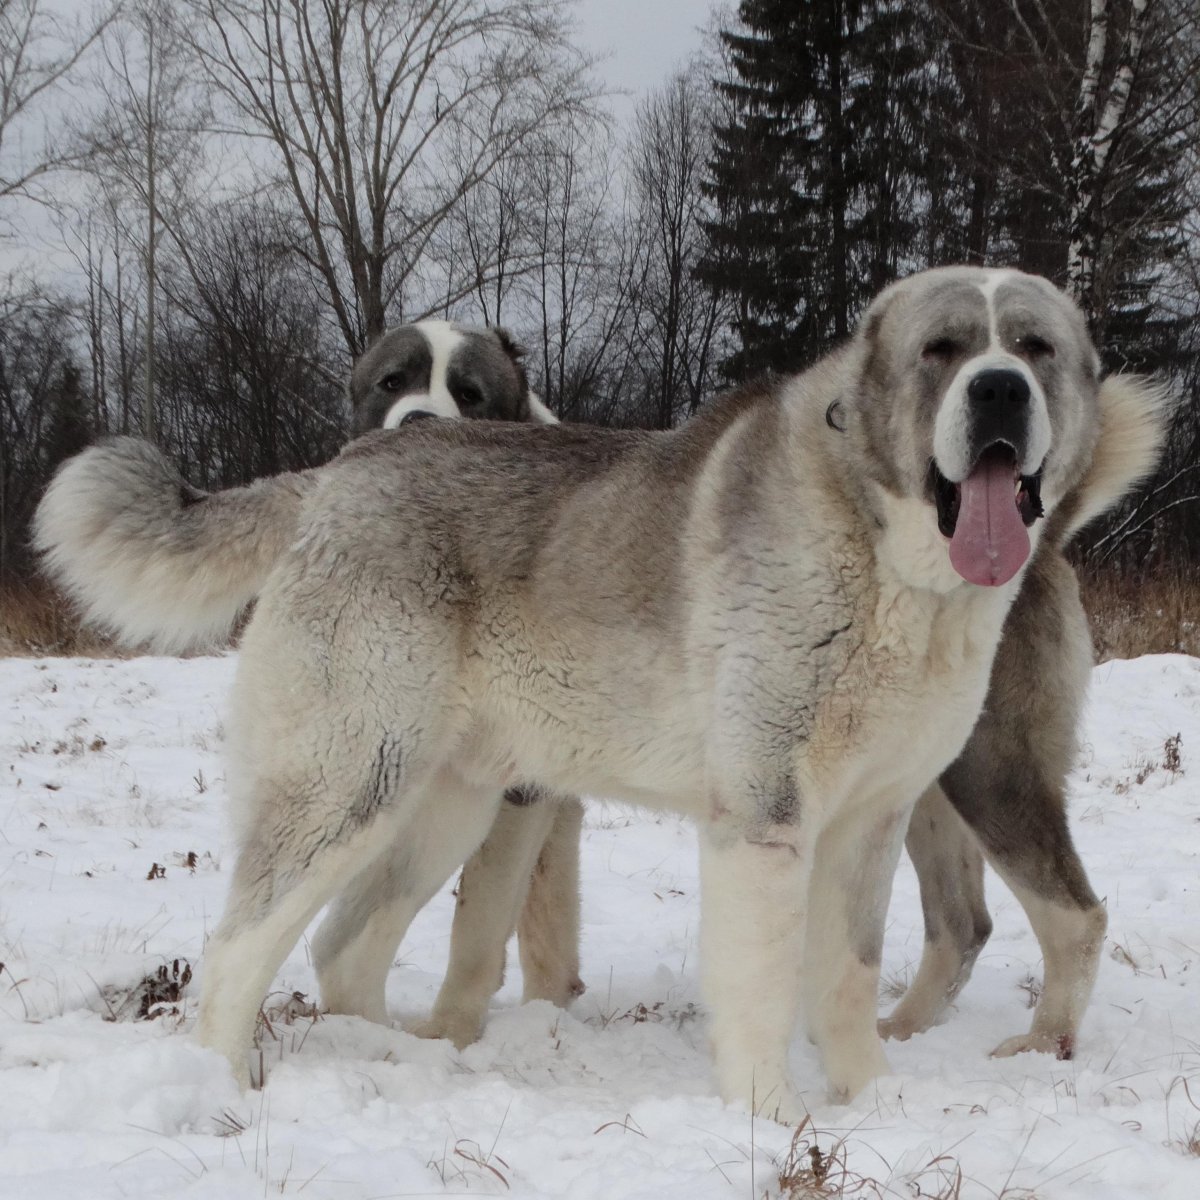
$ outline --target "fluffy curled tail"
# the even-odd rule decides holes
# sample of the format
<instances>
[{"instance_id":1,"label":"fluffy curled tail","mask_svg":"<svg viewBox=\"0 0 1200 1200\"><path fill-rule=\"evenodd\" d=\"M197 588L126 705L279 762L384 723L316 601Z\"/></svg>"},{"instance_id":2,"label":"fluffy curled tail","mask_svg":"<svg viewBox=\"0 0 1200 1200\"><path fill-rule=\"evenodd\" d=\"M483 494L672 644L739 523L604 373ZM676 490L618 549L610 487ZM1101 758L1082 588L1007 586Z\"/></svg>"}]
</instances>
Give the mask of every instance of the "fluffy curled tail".
<instances>
[{"instance_id":1,"label":"fluffy curled tail","mask_svg":"<svg viewBox=\"0 0 1200 1200\"><path fill-rule=\"evenodd\" d=\"M314 482L312 473L283 475L210 495L190 486L156 447L138 438L120 437L96 444L65 463L55 475L37 509L32 533L48 574L80 607L85 619L127 643L170 654L225 639L245 606L256 597L275 562L293 539L302 505Z\"/></svg>"},{"instance_id":2,"label":"fluffy curled tail","mask_svg":"<svg viewBox=\"0 0 1200 1200\"><path fill-rule=\"evenodd\" d=\"M1157 463L1173 413L1173 404L1165 387L1145 377L1117 374L1102 380L1099 396L1100 433L1090 468L1083 481L1064 501L1058 527L1061 531L1060 542L1064 544L1081 528L1110 508L1152 472Z\"/></svg>"}]
</instances>

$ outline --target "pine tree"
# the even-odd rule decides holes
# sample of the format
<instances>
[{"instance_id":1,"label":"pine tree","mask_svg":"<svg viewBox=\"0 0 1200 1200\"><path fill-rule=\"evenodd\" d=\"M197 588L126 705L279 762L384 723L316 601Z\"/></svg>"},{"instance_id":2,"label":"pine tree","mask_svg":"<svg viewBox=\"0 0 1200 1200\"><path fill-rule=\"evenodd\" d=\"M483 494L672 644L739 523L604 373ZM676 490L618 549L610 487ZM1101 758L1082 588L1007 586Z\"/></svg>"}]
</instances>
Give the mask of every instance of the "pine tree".
<instances>
[{"instance_id":1,"label":"pine tree","mask_svg":"<svg viewBox=\"0 0 1200 1200\"><path fill-rule=\"evenodd\" d=\"M733 329L741 347L724 360L720 369L727 380L738 381L763 371L786 369L800 357L805 340L804 281L813 271L814 252L811 243L812 207L800 189L800 163L804 139L801 121L813 66L806 53L809 37L808 6L789 0L744 0L739 7L740 31L725 30L720 34L733 77L716 83L725 116L714 130L714 151L704 189L717 206L718 219L706 227L709 246L696 274L715 291L733 297Z\"/></svg>"},{"instance_id":2,"label":"pine tree","mask_svg":"<svg viewBox=\"0 0 1200 1200\"><path fill-rule=\"evenodd\" d=\"M797 369L845 336L870 296L912 262L918 207L914 200L926 159L921 147L923 94L927 84L920 21L912 5L892 0L743 0L738 10L739 28L721 33L733 78L717 84L727 115L717 128L707 187L721 216L709 229L710 249L699 271L707 284L734 298L734 330L741 347L721 365L726 378L736 381L761 371Z\"/></svg>"},{"instance_id":3,"label":"pine tree","mask_svg":"<svg viewBox=\"0 0 1200 1200\"><path fill-rule=\"evenodd\" d=\"M69 362L63 364L60 381L47 398L49 421L42 444L46 472L53 470L58 464L86 447L92 439L87 400L81 388L81 374L77 367Z\"/></svg>"}]
</instances>

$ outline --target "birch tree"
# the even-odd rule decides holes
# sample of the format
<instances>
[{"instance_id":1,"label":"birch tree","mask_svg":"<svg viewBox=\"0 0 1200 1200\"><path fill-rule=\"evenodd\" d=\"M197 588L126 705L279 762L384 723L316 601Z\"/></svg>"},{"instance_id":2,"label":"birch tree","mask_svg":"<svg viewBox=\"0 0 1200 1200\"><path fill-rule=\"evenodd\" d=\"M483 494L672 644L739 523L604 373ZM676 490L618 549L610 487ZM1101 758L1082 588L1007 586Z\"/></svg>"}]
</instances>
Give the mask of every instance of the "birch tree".
<instances>
[{"instance_id":1,"label":"birch tree","mask_svg":"<svg viewBox=\"0 0 1200 1200\"><path fill-rule=\"evenodd\" d=\"M1124 127L1130 107L1130 99L1141 62L1147 23L1153 0L1131 0L1128 21L1120 37L1119 48L1114 56L1109 45L1112 17L1109 0L1090 0L1086 57L1075 110L1074 149L1067 180L1069 203L1069 236L1066 271L1068 292L1080 303L1091 322L1096 316L1095 278L1101 231L1100 217L1113 146ZM1104 78L1106 61L1114 64L1108 77Z\"/></svg>"}]
</instances>

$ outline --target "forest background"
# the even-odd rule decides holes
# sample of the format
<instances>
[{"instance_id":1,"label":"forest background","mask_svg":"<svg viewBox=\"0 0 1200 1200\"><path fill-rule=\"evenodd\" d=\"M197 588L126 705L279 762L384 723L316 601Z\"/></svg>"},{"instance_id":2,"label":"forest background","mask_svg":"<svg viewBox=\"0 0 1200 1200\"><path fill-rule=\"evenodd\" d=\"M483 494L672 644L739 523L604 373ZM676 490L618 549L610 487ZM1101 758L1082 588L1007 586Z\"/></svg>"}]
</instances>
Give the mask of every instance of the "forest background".
<instances>
[{"instance_id":1,"label":"forest background","mask_svg":"<svg viewBox=\"0 0 1200 1200\"><path fill-rule=\"evenodd\" d=\"M1177 413L1158 473L1119 511L1084 534L1075 550L1102 653L1200 649L1200 15L1193 0L754 0L711 11L702 50L635 105L613 104L567 0L136 0L88 8L45 0L0 0L0 253L11 266L0 279L0 637L9 651L74 645L70 621L35 583L27 529L42 486L61 459L101 434L140 432L163 445L195 484L212 489L328 460L348 436L343 384L352 361L383 328L428 316L506 326L526 348L531 385L564 420L663 428L679 423L724 388L763 371L799 370L846 337L869 298L895 277L951 261L1014 266L1047 275L1080 302L1109 369L1153 372L1172 389Z\"/></svg>"}]
</instances>

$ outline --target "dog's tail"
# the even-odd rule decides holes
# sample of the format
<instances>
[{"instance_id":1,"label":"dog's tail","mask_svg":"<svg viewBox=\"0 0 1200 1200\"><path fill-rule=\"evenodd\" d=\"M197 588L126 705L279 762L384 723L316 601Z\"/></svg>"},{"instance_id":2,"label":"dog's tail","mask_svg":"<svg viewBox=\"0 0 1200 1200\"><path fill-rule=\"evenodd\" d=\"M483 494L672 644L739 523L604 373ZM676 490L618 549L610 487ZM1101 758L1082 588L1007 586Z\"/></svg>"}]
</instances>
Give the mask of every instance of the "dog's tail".
<instances>
[{"instance_id":1,"label":"dog's tail","mask_svg":"<svg viewBox=\"0 0 1200 1200\"><path fill-rule=\"evenodd\" d=\"M1152 472L1157 463L1173 412L1173 405L1166 387L1142 376L1118 374L1105 378L1100 387L1100 433L1090 467L1084 479L1060 506L1060 544L1065 544L1084 526L1109 509Z\"/></svg>"},{"instance_id":2,"label":"dog's tail","mask_svg":"<svg viewBox=\"0 0 1200 1200\"><path fill-rule=\"evenodd\" d=\"M272 567L293 539L304 499L316 482L311 472L287 474L212 494L191 487L156 446L134 437L119 437L94 445L62 465L38 505L32 535L48 573L80 607L85 619L127 643L169 654L226 639L241 611L257 596Z\"/></svg>"}]
</instances>

